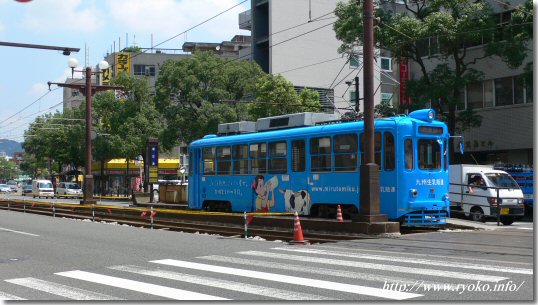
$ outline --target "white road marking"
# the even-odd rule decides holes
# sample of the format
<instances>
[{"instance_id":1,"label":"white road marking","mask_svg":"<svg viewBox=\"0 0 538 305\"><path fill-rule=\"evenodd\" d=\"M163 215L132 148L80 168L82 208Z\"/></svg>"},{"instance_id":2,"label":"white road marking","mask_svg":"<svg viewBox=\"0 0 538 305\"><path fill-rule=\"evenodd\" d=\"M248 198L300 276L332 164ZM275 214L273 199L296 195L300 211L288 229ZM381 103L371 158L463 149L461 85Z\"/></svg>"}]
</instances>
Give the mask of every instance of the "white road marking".
<instances>
[{"instance_id":1,"label":"white road marking","mask_svg":"<svg viewBox=\"0 0 538 305\"><path fill-rule=\"evenodd\" d=\"M406 267L404 266L389 265L352 261L340 260L325 258L314 257L286 254L272 253L257 251L247 251L243 252L239 252L239 254L249 255L261 257L267 257L299 261L303 262L320 263L326 265L336 265L361 268L380 270L395 272L415 274L454 278L477 281L478 280L492 282L497 282L508 279L507 277L493 276L456 272L441 270L417 268Z\"/></svg>"},{"instance_id":2,"label":"white road marking","mask_svg":"<svg viewBox=\"0 0 538 305\"><path fill-rule=\"evenodd\" d=\"M36 278L29 277L25 278L21 278L5 280L7 282L23 286L41 291L60 296L70 299L77 300L123 300L123 299L114 297L107 295L73 287L68 286L61 284L38 279Z\"/></svg>"},{"instance_id":3,"label":"white road marking","mask_svg":"<svg viewBox=\"0 0 538 305\"><path fill-rule=\"evenodd\" d=\"M64 272L54 273L58 275L67 277L106 285L135 291L139 292L168 298L178 300L227 300L227 299L210 295L198 293L180 289L173 288L147 283L99 274L77 270Z\"/></svg>"},{"instance_id":4,"label":"white road marking","mask_svg":"<svg viewBox=\"0 0 538 305\"><path fill-rule=\"evenodd\" d=\"M7 300L26 300L26 299L18 297L17 296L6 293L0 291L0 301Z\"/></svg>"},{"instance_id":5,"label":"white road marking","mask_svg":"<svg viewBox=\"0 0 538 305\"><path fill-rule=\"evenodd\" d=\"M364 259L385 261L417 264L430 265L440 267L452 267L465 269L482 270L500 272L523 274L533 275L533 269L514 268L510 267L494 266L475 264L461 262L457 263L437 261L422 259L375 255L352 253L347 252L331 251L316 249L293 248L285 247L272 248L276 250L296 252L312 254L316 254Z\"/></svg>"},{"instance_id":6,"label":"white road marking","mask_svg":"<svg viewBox=\"0 0 538 305\"><path fill-rule=\"evenodd\" d=\"M164 260L149 261L153 263L168 265L172 266L219 273L246 277L266 280L304 286L345 292L391 299L401 300L418 297L424 295L389 290L377 288L328 281L271 273L255 271L244 269L226 267L182 261L170 259L162 259Z\"/></svg>"},{"instance_id":7,"label":"white road marking","mask_svg":"<svg viewBox=\"0 0 538 305\"><path fill-rule=\"evenodd\" d=\"M0 230L6 231L9 232L21 234L26 235L38 237L40 236L35 234L19 231L13 230L5 228L0 228Z\"/></svg>"},{"instance_id":8,"label":"white road marking","mask_svg":"<svg viewBox=\"0 0 538 305\"><path fill-rule=\"evenodd\" d=\"M344 270L340 270L317 267L310 267L306 266L280 263L264 260L254 260L239 258L214 255L209 256L197 257L200 259L236 264L265 268L269 268L315 274L321 274L331 276L347 278L363 280L396 283L410 286L418 284L416 279L404 278L367 273L363 273ZM419 280L419 282L424 285L440 285L444 287L452 287L456 289L457 285L448 283L432 282Z\"/></svg>"},{"instance_id":9,"label":"white road marking","mask_svg":"<svg viewBox=\"0 0 538 305\"><path fill-rule=\"evenodd\" d=\"M113 266L108 268L121 271L168 279L186 282L218 288L252 294L266 296L278 299L291 300L336 300L332 298L316 295L308 294L286 290L272 288L244 283L231 281L208 277L199 276L156 269L144 268L146 267L131 265L124 265L120 266Z\"/></svg>"},{"instance_id":10,"label":"white road marking","mask_svg":"<svg viewBox=\"0 0 538 305\"><path fill-rule=\"evenodd\" d=\"M429 257L436 258L434 257L440 258L445 260L448 259L454 260L475 261L488 262L508 264L515 264L528 265L533 266L533 263L517 262L512 261L484 259L472 257L457 257L442 255L427 254L415 253L408 253L408 252L404 254L407 256L416 256ZM354 248L353 250L359 252L365 252L386 253L400 255L402 254L402 252L398 252L381 250L359 249ZM344 250L350 250L350 248L322 245L317 246L321 248L326 248Z\"/></svg>"},{"instance_id":11,"label":"white road marking","mask_svg":"<svg viewBox=\"0 0 538 305\"><path fill-rule=\"evenodd\" d=\"M516 227L517 229L526 230L533 230L533 228L531 227Z\"/></svg>"}]
</instances>

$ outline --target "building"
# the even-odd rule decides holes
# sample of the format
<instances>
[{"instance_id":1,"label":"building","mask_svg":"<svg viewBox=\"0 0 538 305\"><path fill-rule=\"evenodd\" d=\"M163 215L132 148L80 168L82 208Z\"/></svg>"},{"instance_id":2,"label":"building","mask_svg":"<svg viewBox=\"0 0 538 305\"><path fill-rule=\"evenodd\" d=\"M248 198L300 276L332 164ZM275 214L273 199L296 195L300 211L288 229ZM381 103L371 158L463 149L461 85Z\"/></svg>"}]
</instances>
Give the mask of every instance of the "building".
<instances>
[{"instance_id":1,"label":"building","mask_svg":"<svg viewBox=\"0 0 538 305\"><path fill-rule=\"evenodd\" d=\"M355 90L352 82L356 75L361 83L362 76L362 50L358 47L355 54L339 54L337 50L341 44L336 38L333 26L336 17L334 13L337 1L331 0L251 0L251 10L239 14L239 25L241 29L252 31L252 57L262 68L266 72L275 75L280 74L293 84L298 92L305 87L318 91L325 112L341 114L355 110ZM379 87L381 80L381 66L376 66L374 88ZM379 104L381 100L382 90L378 90L375 95L374 104ZM361 84L359 88L359 97L363 97ZM376 62L380 64L380 59L376 57Z\"/></svg>"},{"instance_id":2,"label":"building","mask_svg":"<svg viewBox=\"0 0 538 305\"><path fill-rule=\"evenodd\" d=\"M464 109L473 109L478 115L483 116L481 126L466 130L462 133L465 152L461 162L466 163L492 164L496 162L522 164L533 164L533 87L531 82L525 83L519 81L527 62L532 61L533 53L533 44L529 42L527 59L522 66L516 69L511 69L498 57L491 57L477 61L471 67L484 73L483 80L467 86L461 94ZM512 12L518 4L523 4L525 0L516 0L508 3L492 0L488 2L493 10L499 27L509 23ZM437 37L429 37L423 44L424 55L422 59L426 62L427 68L432 69L437 65L438 61L428 56L436 53ZM402 75L401 67L408 68L408 78L417 78L421 75L420 68L416 63L410 62L408 66L401 66L395 67L393 76ZM482 37L481 41L467 48L468 57L482 57L483 43L487 37ZM400 12L404 11L402 0L382 2L386 11ZM397 87L393 89L397 94ZM399 79L401 83L406 80Z\"/></svg>"}]
</instances>

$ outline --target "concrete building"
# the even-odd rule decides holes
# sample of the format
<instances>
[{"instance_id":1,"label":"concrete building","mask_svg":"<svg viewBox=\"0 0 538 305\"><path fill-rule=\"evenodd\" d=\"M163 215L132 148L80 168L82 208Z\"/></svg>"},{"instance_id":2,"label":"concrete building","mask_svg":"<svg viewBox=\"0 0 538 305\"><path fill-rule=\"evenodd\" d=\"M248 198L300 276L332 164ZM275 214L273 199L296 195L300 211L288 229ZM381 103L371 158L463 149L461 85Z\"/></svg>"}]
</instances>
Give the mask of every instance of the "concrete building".
<instances>
[{"instance_id":1,"label":"concrete building","mask_svg":"<svg viewBox=\"0 0 538 305\"><path fill-rule=\"evenodd\" d=\"M527 60L517 69L510 69L500 58L495 56L480 60L470 67L484 73L483 80L467 86L461 96L465 109L472 108L479 115L483 117L481 126L466 130L462 133L465 150L462 162L467 163L491 164L497 162L521 164L533 164L533 141L534 137L533 126L533 89L532 82L524 83L520 81L525 65L533 59L533 42L528 44ZM491 0L489 3L494 11L499 26L505 25L510 21L511 13L519 4L523 4L525 0L515 0L508 3ZM438 44L434 36L423 42L424 55L423 59L427 64L427 69L431 70L440 62L428 56L436 53L435 49ZM478 43L472 47L466 48L469 58L482 56L483 44ZM385 1L385 10L403 11L403 1ZM421 76L420 67L415 63L409 62L409 78L417 78ZM396 75L399 71L395 67ZM484 41L488 37L482 37Z\"/></svg>"},{"instance_id":2,"label":"concrete building","mask_svg":"<svg viewBox=\"0 0 538 305\"><path fill-rule=\"evenodd\" d=\"M318 91L325 112L343 114L355 109L355 90L352 82L357 75L361 84L362 74L362 53L361 48L357 48L355 54L339 54L337 50L341 43L336 38L333 26L336 17L334 13L337 1L331 0L251 0L251 10L239 14L239 25L241 29L252 31L252 57L262 68L266 72L275 75L280 74L293 83L298 92L305 87ZM376 68L376 77L374 81L374 89L380 85L380 66ZM380 104L382 90L376 90L374 104ZM363 96L362 83L359 87L359 97ZM379 57L376 62L380 63Z\"/></svg>"}]
</instances>

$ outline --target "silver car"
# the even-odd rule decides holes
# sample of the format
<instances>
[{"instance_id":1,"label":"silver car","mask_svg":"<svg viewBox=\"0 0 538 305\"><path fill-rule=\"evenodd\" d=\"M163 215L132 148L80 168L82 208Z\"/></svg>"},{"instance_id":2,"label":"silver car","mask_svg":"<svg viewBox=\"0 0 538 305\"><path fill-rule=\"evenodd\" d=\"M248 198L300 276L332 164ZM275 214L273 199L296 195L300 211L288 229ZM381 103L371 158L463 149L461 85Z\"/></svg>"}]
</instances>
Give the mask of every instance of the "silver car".
<instances>
[{"instance_id":1,"label":"silver car","mask_svg":"<svg viewBox=\"0 0 538 305\"><path fill-rule=\"evenodd\" d=\"M82 194L82 190L78 184L73 182L60 182L56 188L56 195L65 196L81 196Z\"/></svg>"},{"instance_id":2,"label":"silver car","mask_svg":"<svg viewBox=\"0 0 538 305\"><path fill-rule=\"evenodd\" d=\"M5 193L10 192L12 191L10 187L6 184L0 184L0 192Z\"/></svg>"}]
</instances>

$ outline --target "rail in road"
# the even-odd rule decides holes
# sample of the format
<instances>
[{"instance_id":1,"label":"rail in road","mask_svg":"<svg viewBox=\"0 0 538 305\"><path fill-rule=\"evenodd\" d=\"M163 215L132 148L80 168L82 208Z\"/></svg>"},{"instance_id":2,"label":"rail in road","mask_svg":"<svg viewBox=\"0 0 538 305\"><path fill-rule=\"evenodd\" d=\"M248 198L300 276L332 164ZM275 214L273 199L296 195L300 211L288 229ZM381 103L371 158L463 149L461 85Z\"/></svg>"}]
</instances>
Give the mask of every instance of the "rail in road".
<instances>
[{"instance_id":1,"label":"rail in road","mask_svg":"<svg viewBox=\"0 0 538 305\"><path fill-rule=\"evenodd\" d=\"M51 202L44 202L10 199L0 199L0 209L59 217L82 219L101 222L109 222L147 228L198 233L216 234L226 236L232 236L245 237L245 224L244 215L235 213L203 212L199 211L177 210L149 207L127 207L108 205L86 205ZM332 220L304 218L300 220L305 240L311 243L322 243L342 240L375 238L380 237L357 233L356 223L350 221L338 222ZM293 240L294 218L290 213L253 213L251 223L247 226L246 235L250 237L257 236L269 240L281 240L288 241ZM420 233L426 230L421 228Z\"/></svg>"}]
</instances>

